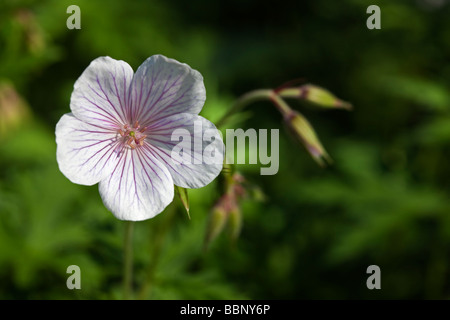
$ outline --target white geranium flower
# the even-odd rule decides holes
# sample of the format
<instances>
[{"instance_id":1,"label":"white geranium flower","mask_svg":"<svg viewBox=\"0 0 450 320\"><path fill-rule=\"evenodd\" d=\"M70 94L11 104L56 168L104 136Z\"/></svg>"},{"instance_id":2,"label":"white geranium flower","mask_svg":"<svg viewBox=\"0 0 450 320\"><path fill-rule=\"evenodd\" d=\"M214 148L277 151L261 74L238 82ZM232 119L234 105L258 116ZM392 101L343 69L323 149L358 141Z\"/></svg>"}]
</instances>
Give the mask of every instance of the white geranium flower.
<instances>
[{"instance_id":1,"label":"white geranium flower","mask_svg":"<svg viewBox=\"0 0 450 320\"><path fill-rule=\"evenodd\" d=\"M186 188L198 188L207 185L221 172L222 166L224 147L218 131L211 122L198 115L204 105L206 94L202 75L187 65L160 55L154 55L146 60L134 74L132 69L125 61L118 61L108 57L101 57L93 60L75 83L70 103L71 113L64 114L56 126L57 159L61 172L73 183L88 185L99 183L99 191L105 205L118 219L135 221L149 219L160 213L174 198L174 184ZM213 152L219 161L204 161L203 154L205 149ZM172 149L181 145L185 154L181 157L171 157ZM173 131L187 133L182 140L171 141ZM203 134L208 130L209 141L202 141ZM186 162L186 154L192 161Z\"/></svg>"}]
</instances>

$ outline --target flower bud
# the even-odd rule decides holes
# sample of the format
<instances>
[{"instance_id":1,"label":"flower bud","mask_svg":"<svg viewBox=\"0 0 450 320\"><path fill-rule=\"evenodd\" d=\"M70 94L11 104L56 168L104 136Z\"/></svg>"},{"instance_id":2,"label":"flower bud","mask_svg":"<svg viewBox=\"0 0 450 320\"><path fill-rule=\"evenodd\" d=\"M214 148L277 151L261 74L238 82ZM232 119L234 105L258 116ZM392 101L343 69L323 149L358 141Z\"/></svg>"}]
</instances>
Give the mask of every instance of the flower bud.
<instances>
[{"instance_id":1,"label":"flower bud","mask_svg":"<svg viewBox=\"0 0 450 320\"><path fill-rule=\"evenodd\" d=\"M214 206L210 216L206 232L205 243L205 248L222 232L226 225L230 237L233 241L237 239L242 228L242 214L240 208L240 203L247 195L247 191L243 184L247 181L245 179L239 172L235 172L232 174L227 174L225 181L225 192Z\"/></svg>"},{"instance_id":2,"label":"flower bud","mask_svg":"<svg viewBox=\"0 0 450 320\"><path fill-rule=\"evenodd\" d=\"M279 95L286 98L292 98L296 97L310 102L320 107L329 108L339 108L348 110L352 110L352 105L349 103L339 99L335 96L329 91L321 87L311 84L307 84L302 86L294 88L289 88L283 89L279 91Z\"/></svg>"},{"instance_id":3,"label":"flower bud","mask_svg":"<svg viewBox=\"0 0 450 320\"><path fill-rule=\"evenodd\" d=\"M214 207L210 215L206 233L204 245L206 250L209 245L223 230L227 220L228 215L225 209L219 204Z\"/></svg>"},{"instance_id":4,"label":"flower bud","mask_svg":"<svg viewBox=\"0 0 450 320\"><path fill-rule=\"evenodd\" d=\"M229 212L228 223L228 227L231 239L231 240L235 241L239 236L242 228L242 215L241 211L238 206L236 206Z\"/></svg>"},{"instance_id":5,"label":"flower bud","mask_svg":"<svg viewBox=\"0 0 450 320\"><path fill-rule=\"evenodd\" d=\"M287 114L285 115L284 120L290 132L292 132L295 138L299 139L313 158L319 165L324 166L326 161L331 163L331 159L325 150L318 138L313 128L305 117L299 113L293 110L292 110Z\"/></svg>"}]
</instances>

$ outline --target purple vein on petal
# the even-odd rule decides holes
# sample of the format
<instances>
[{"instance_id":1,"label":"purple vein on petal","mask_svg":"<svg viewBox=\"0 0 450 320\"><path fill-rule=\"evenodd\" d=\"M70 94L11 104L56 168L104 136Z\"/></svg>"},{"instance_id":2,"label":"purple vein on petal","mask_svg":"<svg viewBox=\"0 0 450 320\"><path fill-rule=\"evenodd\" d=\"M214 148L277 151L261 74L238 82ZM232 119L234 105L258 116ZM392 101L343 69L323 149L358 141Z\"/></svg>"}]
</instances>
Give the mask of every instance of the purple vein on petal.
<instances>
[{"instance_id":1,"label":"purple vein on petal","mask_svg":"<svg viewBox=\"0 0 450 320\"><path fill-rule=\"evenodd\" d=\"M136 197L137 197L138 202L142 203L141 199L140 198L138 193L138 189L136 181L136 166L134 161L135 161L134 157L134 153L132 151L131 156L131 160L133 175L133 179L135 192L134 192ZM145 172L145 169L144 170Z\"/></svg>"},{"instance_id":2,"label":"purple vein on petal","mask_svg":"<svg viewBox=\"0 0 450 320\"><path fill-rule=\"evenodd\" d=\"M103 109L95 103L87 98L87 97L83 95L82 98L84 99L90 103L95 106L99 109L105 112L105 114L100 113L95 111L89 110L91 112L98 115L103 117L107 119L102 119L94 118L92 119L98 120L102 122L106 122L111 124L118 125L119 121L115 118L109 113ZM85 108L84 108L85 110L87 109Z\"/></svg>"},{"instance_id":3,"label":"purple vein on petal","mask_svg":"<svg viewBox=\"0 0 450 320\"><path fill-rule=\"evenodd\" d=\"M168 95L164 94L168 92L172 89L172 88L178 85L178 81L181 79L182 75L179 75L169 87L170 88L166 89L163 93L163 96L157 101L153 104L155 104L158 102L162 103L161 102L168 99L169 98L177 94L179 92L176 90L174 90L174 92ZM171 78L167 79L166 86L168 84L170 79Z\"/></svg>"},{"instance_id":4,"label":"purple vein on petal","mask_svg":"<svg viewBox=\"0 0 450 320\"><path fill-rule=\"evenodd\" d=\"M104 90L98 77L97 75L96 80L98 85L100 89L105 96L106 101L108 101L108 102L115 111L119 116L120 121L124 123L125 119L124 115L122 114L121 116L117 109L115 105L110 101L109 97Z\"/></svg>"},{"instance_id":5,"label":"purple vein on petal","mask_svg":"<svg viewBox=\"0 0 450 320\"><path fill-rule=\"evenodd\" d=\"M109 146L109 149L105 152L103 154L100 158L92 168L92 169L88 171L92 171L93 168L95 168L104 156L106 154L114 147L111 146L115 143L110 143L98 150L82 164L82 166L86 165L89 161L104 150L108 148ZM80 148L74 149L79 151L88 147L91 147L107 141L108 140L103 140L105 141L100 141L91 145Z\"/></svg>"},{"instance_id":6,"label":"purple vein on petal","mask_svg":"<svg viewBox=\"0 0 450 320\"><path fill-rule=\"evenodd\" d=\"M166 165L171 167L174 171L182 175L181 173L180 173L168 162L158 153L158 151L164 154L168 157L171 158L171 156L165 149L148 144L147 146L149 147L148 151L154 156L162 160ZM195 170L195 165L187 167L185 163L180 162L176 162L183 167L189 168L189 170L191 170L195 172L201 173L204 171L200 170ZM200 154L200 158L195 158L195 153L191 153L191 157L192 156L194 160L202 160L202 159Z\"/></svg>"},{"instance_id":7,"label":"purple vein on petal","mask_svg":"<svg viewBox=\"0 0 450 320\"><path fill-rule=\"evenodd\" d=\"M111 148L102 155L95 165L96 167L99 163L108 152L110 153L108 157L103 164L102 168L100 169L103 170L105 168L106 164L110 161L111 157L115 152L117 150L115 150L117 146L119 143L115 143L110 144L110 146Z\"/></svg>"},{"instance_id":8,"label":"purple vein on petal","mask_svg":"<svg viewBox=\"0 0 450 320\"><path fill-rule=\"evenodd\" d=\"M109 134L114 133L114 131L96 131L88 130L78 129L79 132L86 132L86 136L87 135L94 133Z\"/></svg>"},{"instance_id":9,"label":"purple vein on petal","mask_svg":"<svg viewBox=\"0 0 450 320\"><path fill-rule=\"evenodd\" d=\"M118 89L116 81L116 77L111 71L110 73L113 80L115 91L115 95L118 101L120 109L124 117L125 122L127 120L126 110L123 105L121 100L121 96ZM115 71L117 71L116 69Z\"/></svg>"},{"instance_id":10,"label":"purple vein on petal","mask_svg":"<svg viewBox=\"0 0 450 320\"><path fill-rule=\"evenodd\" d=\"M145 158L144 160L148 166L159 179L162 183L164 181L158 174L154 169L153 171L152 165L145 160L146 159L147 159L152 162L152 164L158 167L159 167L157 163L155 163L154 159L147 154L147 153L140 150L140 155L141 155ZM144 149L145 150L149 150L145 148L145 143L143 147ZM170 178L168 177L166 176L166 178Z\"/></svg>"},{"instance_id":11,"label":"purple vein on petal","mask_svg":"<svg viewBox=\"0 0 450 320\"><path fill-rule=\"evenodd\" d=\"M147 94L145 100L143 104L141 104L142 93L143 81L144 76L142 76L139 82L140 82L141 88L141 94L139 100L139 104L136 104L136 110L137 116L136 114L136 119L141 119L142 117L142 113L144 110L152 93L154 85L162 70L160 68L156 74L152 72L151 80L151 84L149 90L147 90Z\"/></svg>"},{"instance_id":12,"label":"purple vein on petal","mask_svg":"<svg viewBox=\"0 0 450 320\"><path fill-rule=\"evenodd\" d=\"M145 124L150 128L151 128L151 132L153 133L157 132L158 129L163 129L160 131L165 131L168 129L172 129L179 128L179 124L175 127L168 127L169 124L176 123L176 121L179 119L172 119L168 117L160 119L158 119L155 121L153 121Z\"/></svg>"},{"instance_id":13,"label":"purple vein on petal","mask_svg":"<svg viewBox=\"0 0 450 320\"><path fill-rule=\"evenodd\" d=\"M111 180L116 172L117 169L120 164L124 164L122 166L122 171L120 175L120 178L115 195L115 198L117 198L119 203L118 202L118 206L120 206L120 195L118 198L117 195L121 188L122 179L126 164L127 164L126 159L128 155L128 152L126 151L122 153L121 157L115 167L111 174L108 183L108 185L110 188Z\"/></svg>"},{"instance_id":14,"label":"purple vein on petal","mask_svg":"<svg viewBox=\"0 0 450 320\"><path fill-rule=\"evenodd\" d=\"M133 123L130 104L128 103L128 99L125 98L130 94L127 95L127 91L132 91L127 89L130 87L126 85L126 77L123 77L123 100L124 106L126 110L128 118L127 120L129 120L131 124L132 123ZM126 73L123 65L121 65L122 72L125 76ZM131 85L131 82L130 83Z\"/></svg>"},{"instance_id":15,"label":"purple vein on petal","mask_svg":"<svg viewBox=\"0 0 450 320\"><path fill-rule=\"evenodd\" d=\"M149 181L151 185L151 188L153 197L155 197L155 188L153 183L153 179L150 177L148 172L147 171L146 167L143 163L142 161L142 157L140 156L145 156L142 152L138 152L137 155L140 162L143 170ZM148 162L144 160L149 168L156 174L156 173L148 163Z\"/></svg>"},{"instance_id":16,"label":"purple vein on petal","mask_svg":"<svg viewBox=\"0 0 450 320\"><path fill-rule=\"evenodd\" d=\"M92 144L83 146L78 148L74 148L73 151L80 151L84 149L92 147L99 144L103 143L108 140L94 140L98 142Z\"/></svg>"},{"instance_id":17,"label":"purple vein on petal","mask_svg":"<svg viewBox=\"0 0 450 320\"><path fill-rule=\"evenodd\" d=\"M144 114L140 115L143 122L144 123L148 122L148 118L152 115L153 115L157 114L163 110L164 110L161 105L159 108L154 107L156 106L156 105L165 99L165 94L170 91L173 87L177 85L178 81L181 79L182 75L178 76L170 85L167 89L167 87L170 82L171 76L173 75L170 75L167 80L161 93L157 99L152 99L150 106L147 109Z\"/></svg>"},{"instance_id":18,"label":"purple vein on petal","mask_svg":"<svg viewBox=\"0 0 450 320\"><path fill-rule=\"evenodd\" d=\"M121 116L117 111L116 109L108 99L106 95L106 94L101 87L98 77L97 78L97 82L102 91L105 96L106 97L104 97L98 93L96 89L94 88L88 83L88 87L100 98L108 102L112 106L114 111L115 111L116 116L115 116L110 112L101 107L97 104L89 99L84 95L81 96L90 103L94 105L108 115L110 119L114 119L115 122L119 123L121 120Z\"/></svg>"},{"instance_id":19,"label":"purple vein on petal","mask_svg":"<svg viewBox=\"0 0 450 320\"><path fill-rule=\"evenodd\" d=\"M184 92L180 94L178 98L172 101L171 101L166 105L161 108L167 108L169 106L174 106L184 103L182 102L177 104L178 101L185 97L185 94L190 91L193 86L194 85L192 85L188 87ZM161 100L164 101L164 100L165 99ZM178 93L177 91L176 93Z\"/></svg>"},{"instance_id":20,"label":"purple vein on petal","mask_svg":"<svg viewBox=\"0 0 450 320\"><path fill-rule=\"evenodd\" d=\"M148 145L148 147L147 151L151 153L155 158L158 158L165 163L168 167L172 168L172 170L181 175L181 173L177 171L174 167L156 152L153 151L154 147L150 145ZM164 152L167 156L168 154Z\"/></svg>"},{"instance_id":21,"label":"purple vein on petal","mask_svg":"<svg viewBox=\"0 0 450 320\"><path fill-rule=\"evenodd\" d=\"M159 167L149 156L149 155L142 151L139 152L140 157L139 158L145 172L152 186L152 193L155 198L155 190L156 190L153 183L153 180L149 175L147 171L147 168L151 170L159 179L162 183L164 183L163 180L153 168L153 166L145 159L147 159L152 162L155 166ZM144 161L146 165L144 165L142 161ZM168 178L169 179L170 178L166 176L166 178Z\"/></svg>"},{"instance_id":22,"label":"purple vein on petal","mask_svg":"<svg viewBox=\"0 0 450 320\"><path fill-rule=\"evenodd\" d=\"M151 112L154 106L161 98L167 91L166 90L166 88L170 80L171 76L170 74L164 85L158 98L154 98L156 97L156 95L152 97L152 101L151 99L150 104L146 109L145 112L142 116L141 114L141 119L145 119L147 116L149 112ZM170 90L171 87L170 86L167 90Z\"/></svg>"}]
</instances>

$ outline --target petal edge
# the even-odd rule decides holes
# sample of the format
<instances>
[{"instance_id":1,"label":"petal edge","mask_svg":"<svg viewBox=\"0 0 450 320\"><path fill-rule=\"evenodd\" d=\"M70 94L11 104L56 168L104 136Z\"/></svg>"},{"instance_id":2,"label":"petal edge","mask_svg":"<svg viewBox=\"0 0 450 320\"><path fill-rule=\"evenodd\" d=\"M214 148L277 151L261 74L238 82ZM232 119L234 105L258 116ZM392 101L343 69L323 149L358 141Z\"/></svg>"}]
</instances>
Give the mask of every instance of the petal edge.
<instances>
[{"instance_id":1,"label":"petal edge","mask_svg":"<svg viewBox=\"0 0 450 320\"><path fill-rule=\"evenodd\" d=\"M163 211L167 205L172 202L174 195L173 181L168 169L152 156L146 154L138 149L133 150L129 149L125 149L121 155L120 160L110 176L106 178L99 183L99 191L104 204L108 210L112 212L116 218L121 220L138 221L144 220L152 218Z\"/></svg>"}]
</instances>

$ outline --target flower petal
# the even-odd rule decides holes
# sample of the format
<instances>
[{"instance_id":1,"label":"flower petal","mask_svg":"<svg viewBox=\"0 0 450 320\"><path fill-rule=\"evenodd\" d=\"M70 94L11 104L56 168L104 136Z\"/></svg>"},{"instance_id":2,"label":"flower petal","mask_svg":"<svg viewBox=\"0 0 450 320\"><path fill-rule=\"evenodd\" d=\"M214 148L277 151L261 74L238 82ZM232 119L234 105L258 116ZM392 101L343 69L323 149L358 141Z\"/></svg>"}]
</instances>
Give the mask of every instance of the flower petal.
<instances>
[{"instance_id":1,"label":"flower petal","mask_svg":"<svg viewBox=\"0 0 450 320\"><path fill-rule=\"evenodd\" d=\"M117 133L113 131L88 124L78 119L72 114L64 114L56 126L57 161L61 171L68 179L74 183L85 185L92 185L97 183L110 173L118 161L117 154L115 151L117 137Z\"/></svg>"},{"instance_id":2,"label":"flower petal","mask_svg":"<svg viewBox=\"0 0 450 320\"><path fill-rule=\"evenodd\" d=\"M110 176L100 182L99 189L104 205L119 219L123 220L138 221L151 218L162 212L167 205L173 200L174 194L173 180L167 168L142 148L137 148L133 150L126 147L120 157L120 160Z\"/></svg>"},{"instance_id":3,"label":"flower petal","mask_svg":"<svg viewBox=\"0 0 450 320\"><path fill-rule=\"evenodd\" d=\"M220 133L212 123L203 117L196 115L184 113L171 116L151 123L148 127L148 136L144 147L159 160L164 163L171 173L175 185L185 188L199 188L208 184L218 176L222 169L224 156L224 145Z\"/></svg>"},{"instance_id":4,"label":"flower petal","mask_svg":"<svg viewBox=\"0 0 450 320\"><path fill-rule=\"evenodd\" d=\"M73 92L71 96L70 107L73 113L78 119L107 128L119 128L129 120L130 113L128 108L129 92L129 87L133 77L133 70L126 62L113 59L109 57L100 57L92 61L75 83Z\"/></svg>"},{"instance_id":5,"label":"flower petal","mask_svg":"<svg viewBox=\"0 0 450 320\"><path fill-rule=\"evenodd\" d=\"M206 93L202 75L197 71L192 69L186 64L165 57L161 55L154 55L149 58L139 67L134 76L130 90L131 90L130 103L132 110L132 122L138 120L141 125L146 125L148 121L155 120L179 113L187 113L198 114L201 110L206 99Z\"/></svg>"}]
</instances>

